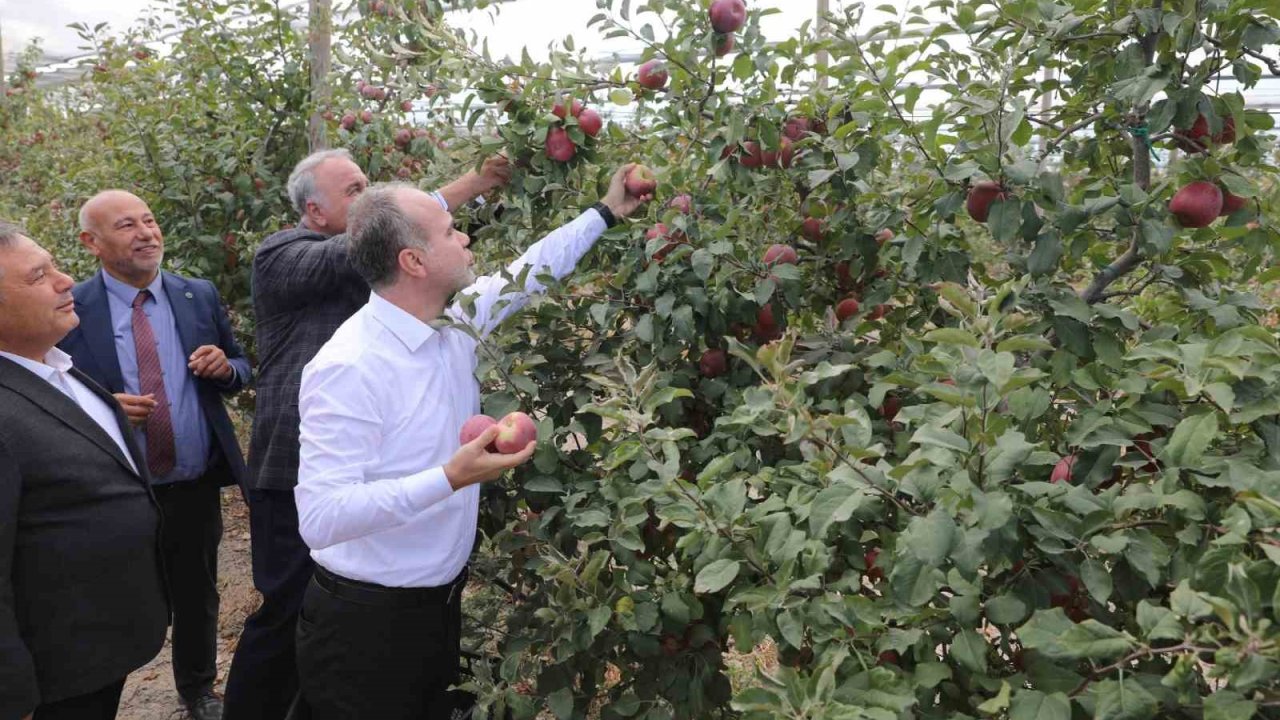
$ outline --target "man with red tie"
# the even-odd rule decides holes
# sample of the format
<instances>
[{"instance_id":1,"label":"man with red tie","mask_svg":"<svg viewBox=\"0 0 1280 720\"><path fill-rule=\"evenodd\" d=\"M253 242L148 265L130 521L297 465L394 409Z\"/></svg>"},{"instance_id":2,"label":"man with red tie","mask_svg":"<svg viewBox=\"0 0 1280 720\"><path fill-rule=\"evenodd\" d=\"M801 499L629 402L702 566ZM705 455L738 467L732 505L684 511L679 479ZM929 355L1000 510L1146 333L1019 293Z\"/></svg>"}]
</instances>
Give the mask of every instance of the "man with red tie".
<instances>
[{"instance_id":1,"label":"man with red tie","mask_svg":"<svg viewBox=\"0 0 1280 720\"><path fill-rule=\"evenodd\" d=\"M211 283L160 271L165 248L162 230L146 203L131 193L111 189L94 196L81 208L81 242L101 262L102 270L73 289L80 325L59 345L87 375L114 394L135 427L137 439L142 446L164 520L162 548L173 604L172 641L174 680L182 702L195 720L221 720L222 702L214 692L218 604L216 577L217 551L222 532L220 488L244 480L244 460L222 398L240 390L250 379L250 366L235 338L218 294Z\"/></svg>"}]
</instances>

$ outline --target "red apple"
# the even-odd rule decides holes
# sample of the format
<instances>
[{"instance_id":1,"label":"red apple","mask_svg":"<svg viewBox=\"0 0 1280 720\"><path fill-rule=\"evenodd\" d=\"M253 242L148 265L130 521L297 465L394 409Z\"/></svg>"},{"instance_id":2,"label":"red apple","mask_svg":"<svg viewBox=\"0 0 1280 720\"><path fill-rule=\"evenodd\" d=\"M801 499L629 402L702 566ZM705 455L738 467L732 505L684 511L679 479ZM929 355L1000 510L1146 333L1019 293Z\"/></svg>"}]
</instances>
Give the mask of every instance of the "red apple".
<instances>
[{"instance_id":1,"label":"red apple","mask_svg":"<svg viewBox=\"0 0 1280 720\"><path fill-rule=\"evenodd\" d=\"M987 220L991 204L997 200L1006 200L1009 196L1001 184L991 181L982 181L973 186L969 192L966 203L966 209L971 218L978 222L985 223Z\"/></svg>"},{"instance_id":2,"label":"red apple","mask_svg":"<svg viewBox=\"0 0 1280 720\"><path fill-rule=\"evenodd\" d=\"M739 162L742 166L751 169L759 168L764 165L764 155L761 147L757 141L748 141L742 144L743 151L740 157Z\"/></svg>"},{"instance_id":3,"label":"red apple","mask_svg":"<svg viewBox=\"0 0 1280 720\"><path fill-rule=\"evenodd\" d=\"M747 11L743 0L714 0L709 9L709 15L712 26L715 32L724 34L736 32L745 24Z\"/></svg>"},{"instance_id":4,"label":"red apple","mask_svg":"<svg viewBox=\"0 0 1280 720\"><path fill-rule=\"evenodd\" d=\"M868 315L868 319L873 320L877 320L883 318L887 313L889 309L889 306L885 304L880 304L875 306Z\"/></svg>"},{"instance_id":5,"label":"red apple","mask_svg":"<svg viewBox=\"0 0 1280 720\"><path fill-rule=\"evenodd\" d=\"M567 131L563 128L558 127L550 130L547 136L545 147L546 156L555 161L564 163L570 161L576 155L576 147L568 135Z\"/></svg>"},{"instance_id":6,"label":"red apple","mask_svg":"<svg viewBox=\"0 0 1280 720\"><path fill-rule=\"evenodd\" d=\"M781 336L781 331L774 318L773 310L771 305L765 305L759 309L757 316L757 320L753 328L752 334L758 342L764 343L775 340Z\"/></svg>"},{"instance_id":7,"label":"red apple","mask_svg":"<svg viewBox=\"0 0 1280 720\"><path fill-rule=\"evenodd\" d=\"M1248 199L1234 195L1223 188L1223 206L1220 215L1227 216L1244 208L1248 203Z\"/></svg>"},{"instance_id":8,"label":"red apple","mask_svg":"<svg viewBox=\"0 0 1280 720\"><path fill-rule=\"evenodd\" d=\"M413 131L407 128L399 128L394 135L394 143L403 149L411 144L413 137Z\"/></svg>"},{"instance_id":9,"label":"red apple","mask_svg":"<svg viewBox=\"0 0 1280 720\"><path fill-rule=\"evenodd\" d=\"M553 106L552 113L559 118L564 119L566 116L566 112L563 99L558 99ZM578 99L571 99L570 111L574 117L578 117L583 111L583 105Z\"/></svg>"},{"instance_id":10,"label":"red apple","mask_svg":"<svg viewBox=\"0 0 1280 720\"><path fill-rule=\"evenodd\" d=\"M883 569L877 566L878 557L881 551L879 547L872 547L864 553L864 562L867 568L865 574L868 579L872 582L877 582L884 579L884 574Z\"/></svg>"},{"instance_id":11,"label":"red apple","mask_svg":"<svg viewBox=\"0 0 1280 720\"><path fill-rule=\"evenodd\" d=\"M359 91L361 96L367 99L375 99L378 90L377 86L366 84L360 86Z\"/></svg>"},{"instance_id":12,"label":"red apple","mask_svg":"<svg viewBox=\"0 0 1280 720\"><path fill-rule=\"evenodd\" d=\"M714 50L717 57L722 57L732 51L737 43L733 34L717 34L715 37L715 43Z\"/></svg>"},{"instance_id":13,"label":"red apple","mask_svg":"<svg viewBox=\"0 0 1280 720\"><path fill-rule=\"evenodd\" d=\"M777 264L795 264L798 260L798 256L794 248L790 246L781 244L774 244L767 249L763 257L763 261L766 265L771 266Z\"/></svg>"},{"instance_id":14,"label":"red apple","mask_svg":"<svg viewBox=\"0 0 1280 720\"><path fill-rule=\"evenodd\" d=\"M851 274L849 261L843 260L836 264L835 269L837 285L841 290L849 290L856 284Z\"/></svg>"},{"instance_id":15,"label":"red apple","mask_svg":"<svg viewBox=\"0 0 1280 720\"><path fill-rule=\"evenodd\" d=\"M586 136L595 138L603 127L603 121L600 115L595 111L591 109L586 109L581 111L577 116L579 125Z\"/></svg>"},{"instance_id":16,"label":"red apple","mask_svg":"<svg viewBox=\"0 0 1280 720\"><path fill-rule=\"evenodd\" d=\"M710 378L714 378L724 374L727 369L728 357L724 349L714 348L704 352L699 362L699 371L705 377Z\"/></svg>"},{"instance_id":17,"label":"red apple","mask_svg":"<svg viewBox=\"0 0 1280 720\"><path fill-rule=\"evenodd\" d=\"M460 443L464 445L470 443L480 436L490 427L497 424L496 420L489 416L481 414L473 416L466 421L463 425L460 432ZM490 451L495 451L494 445L492 442L486 449Z\"/></svg>"},{"instance_id":18,"label":"red apple","mask_svg":"<svg viewBox=\"0 0 1280 720\"><path fill-rule=\"evenodd\" d=\"M898 397L891 395L886 395L879 409L879 413L883 419L889 422L893 422L900 410L902 405L901 401Z\"/></svg>"},{"instance_id":19,"label":"red apple","mask_svg":"<svg viewBox=\"0 0 1280 720\"><path fill-rule=\"evenodd\" d=\"M824 238L825 233L824 222L820 219L811 217L807 217L802 223L801 230L804 237L814 243L820 243Z\"/></svg>"},{"instance_id":20,"label":"red apple","mask_svg":"<svg viewBox=\"0 0 1280 720\"><path fill-rule=\"evenodd\" d=\"M642 64L638 70L637 79L638 84L647 89L656 90L663 88L667 83L669 75L665 65L662 61L655 59Z\"/></svg>"},{"instance_id":21,"label":"red apple","mask_svg":"<svg viewBox=\"0 0 1280 720\"><path fill-rule=\"evenodd\" d=\"M762 161L763 165L771 167L780 167L787 168L791 166L794 154L794 150L790 139L785 137L781 137L778 150L766 151L762 153Z\"/></svg>"},{"instance_id":22,"label":"red apple","mask_svg":"<svg viewBox=\"0 0 1280 720\"><path fill-rule=\"evenodd\" d=\"M500 429L494 444L498 452L505 454L512 454L523 450L529 443L537 440L537 429L533 420L526 413L515 411L503 417L498 423Z\"/></svg>"},{"instance_id":23,"label":"red apple","mask_svg":"<svg viewBox=\"0 0 1280 720\"><path fill-rule=\"evenodd\" d=\"M835 308L835 313L839 321L842 322L856 315L860 308L859 302L856 298L851 296L840 301Z\"/></svg>"},{"instance_id":24,"label":"red apple","mask_svg":"<svg viewBox=\"0 0 1280 720\"><path fill-rule=\"evenodd\" d=\"M1224 199L1222 191L1216 184L1206 181L1196 181L1185 186L1175 194L1169 205L1169 209L1183 228L1203 228L1212 223L1222 212Z\"/></svg>"},{"instance_id":25,"label":"red apple","mask_svg":"<svg viewBox=\"0 0 1280 720\"><path fill-rule=\"evenodd\" d=\"M894 232L888 228L884 228L877 232L874 237L875 240L879 246L883 246L887 242L892 240L895 236Z\"/></svg>"},{"instance_id":26,"label":"red apple","mask_svg":"<svg viewBox=\"0 0 1280 720\"><path fill-rule=\"evenodd\" d=\"M783 134L792 141L798 141L804 137L806 133L811 132L812 123L808 118L802 117L794 117L787 120L783 129Z\"/></svg>"},{"instance_id":27,"label":"red apple","mask_svg":"<svg viewBox=\"0 0 1280 720\"><path fill-rule=\"evenodd\" d=\"M653 194L657 186L657 181L652 171L646 165L635 165L626 175L624 185L627 193L635 197L639 197Z\"/></svg>"},{"instance_id":28,"label":"red apple","mask_svg":"<svg viewBox=\"0 0 1280 720\"><path fill-rule=\"evenodd\" d=\"M363 123L368 124L372 123L374 117L372 112L368 110L363 110L360 114L360 119Z\"/></svg>"},{"instance_id":29,"label":"red apple","mask_svg":"<svg viewBox=\"0 0 1280 720\"><path fill-rule=\"evenodd\" d=\"M412 112L414 108L412 101L408 100L403 100L400 105L402 112Z\"/></svg>"},{"instance_id":30,"label":"red apple","mask_svg":"<svg viewBox=\"0 0 1280 720\"><path fill-rule=\"evenodd\" d=\"M681 194L671 198L667 205L669 207L676 210L682 214L692 214L692 199L690 195L686 194Z\"/></svg>"},{"instance_id":31,"label":"red apple","mask_svg":"<svg viewBox=\"0 0 1280 720\"><path fill-rule=\"evenodd\" d=\"M357 120L356 116L351 113L346 113L341 117L340 126L346 130L351 130L355 127Z\"/></svg>"},{"instance_id":32,"label":"red apple","mask_svg":"<svg viewBox=\"0 0 1280 720\"><path fill-rule=\"evenodd\" d=\"M668 226L660 222L648 230L645 235L646 241L661 237L669 242L654 253L653 259L658 262L663 261L667 255L677 247L684 242L684 234L679 232L670 232Z\"/></svg>"},{"instance_id":33,"label":"red apple","mask_svg":"<svg viewBox=\"0 0 1280 720\"><path fill-rule=\"evenodd\" d=\"M1063 457L1054 467L1051 473L1049 482L1054 483L1071 483L1073 467L1077 459L1075 454Z\"/></svg>"},{"instance_id":34,"label":"red apple","mask_svg":"<svg viewBox=\"0 0 1280 720\"><path fill-rule=\"evenodd\" d=\"M1235 120L1233 116L1226 116L1223 120L1222 130L1210 136L1208 120L1204 115L1198 115L1190 129L1174 132L1175 142L1179 148L1186 152L1199 152L1202 146L1208 147L1212 144L1231 144L1236 138Z\"/></svg>"}]
</instances>

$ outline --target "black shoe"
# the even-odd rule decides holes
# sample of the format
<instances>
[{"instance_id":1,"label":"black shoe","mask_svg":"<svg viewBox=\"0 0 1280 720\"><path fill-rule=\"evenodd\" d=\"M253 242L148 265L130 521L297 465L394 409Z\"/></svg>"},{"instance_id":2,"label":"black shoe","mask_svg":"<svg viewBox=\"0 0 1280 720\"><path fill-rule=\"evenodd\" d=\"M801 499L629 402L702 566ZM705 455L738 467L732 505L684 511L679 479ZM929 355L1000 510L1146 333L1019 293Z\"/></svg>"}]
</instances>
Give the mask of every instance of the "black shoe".
<instances>
[{"instance_id":1,"label":"black shoe","mask_svg":"<svg viewBox=\"0 0 1280 720\"><path fill-rule=\"evenodd\" d=\"M192 720L222 720L223 714L223 703L222 699L210 691L191 701L183 701Z\"/></svg>"}]
</instances>

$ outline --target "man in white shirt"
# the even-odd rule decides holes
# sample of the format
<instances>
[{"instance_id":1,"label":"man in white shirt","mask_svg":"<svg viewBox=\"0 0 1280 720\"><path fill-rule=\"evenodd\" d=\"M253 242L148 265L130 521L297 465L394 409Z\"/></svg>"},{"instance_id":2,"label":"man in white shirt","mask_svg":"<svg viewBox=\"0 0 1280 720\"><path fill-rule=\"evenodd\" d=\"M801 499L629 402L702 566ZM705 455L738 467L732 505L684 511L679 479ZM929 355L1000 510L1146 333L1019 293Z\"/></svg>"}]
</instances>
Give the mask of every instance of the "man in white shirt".
<instances>
[{"instance_id":1,"label":"man in white shirt","mask_svg":"<svg viewBox=\"0 0 1280 720\"><path fill-rule=\"evenodd\" d=\"M461 624L460 599L476 529L480 485L529 459L536 444L509 456L485 451L497 434L496 426L459 448L459 429L480 407L474 337L462 329L431 324L444 316L485 334L544 287L534 278L543 272L564 278L606 229L650 198L630 196L623 187L628 165L617 172L603 201L529 248L508 270L513 278L529 267L523 291L504 293L506 282L501 276L474 278L468 236L453 228L452 217L420 191L404 185L372 186L349 209L350 261L374 290L367 304L342 325L304 370L300 393L301 461L296 495L301 535L311 549L317 572L305 594L298 629L298 660L302 695L316 720L417 720L450 717L446 688L457 681ZM461 292L467 303L452 301Z\"/></svg>"},{"instance_id":2,"label":"man in white shirt","mask_svg":"<svg viewBox=\"0 0 1280 720\"><path fill-rule=\"evenodd\" d=\"M70 357L54 345L79 323L72 294L73 280L58 270L51 255L14 226L0 222L0 718L47 720L109 720L115 717L126 674L150 661L162 647L169 613L160 566L160 513L150 489L145 459L135 443L125 416L113 397L73 366Z\"/></svg>"}]
</instances>

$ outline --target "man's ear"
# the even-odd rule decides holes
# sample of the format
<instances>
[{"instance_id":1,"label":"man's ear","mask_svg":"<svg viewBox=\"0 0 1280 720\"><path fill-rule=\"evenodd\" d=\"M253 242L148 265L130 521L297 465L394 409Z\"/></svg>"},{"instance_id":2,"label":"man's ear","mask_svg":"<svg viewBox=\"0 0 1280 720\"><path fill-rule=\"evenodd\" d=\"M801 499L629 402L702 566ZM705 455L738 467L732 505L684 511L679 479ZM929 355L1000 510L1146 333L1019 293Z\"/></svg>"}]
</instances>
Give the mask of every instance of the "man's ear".
<instances>
[{"instance_id":1,"label":"man's ear","mask_svg":"<svg viewBox=\"0 0 1280 720\"><path fill-rule=\"evenodd\" d=\"M79 233L79 239L82 244L89 252L95 256L99 256L99 251L97 245L97 237L91 232L83 230Z\"/></svg>"},{"instance_id":2,"label":"man's ear","mask_svg":"<svg viewBox=\"0 0 1280 720\"><path fill-rule=\"evenodd\" d=\"M422 278L426 276L427 270L417 254L411 248L403 248L398 255L398 265L399 271L412 277Z\"/></svg>"},{"instance_id":3,"label":"man's ear","mask_svg":"<svg viewBox=\"0 0 1280 720\"><path fill-rule=\"evenodd\" d=\"M313 201L308 200L306 204L306 209L305 216L308 226L315 230L322 230L327 227L327 219L319 205Z\"/></svg>"}]
</instances>

